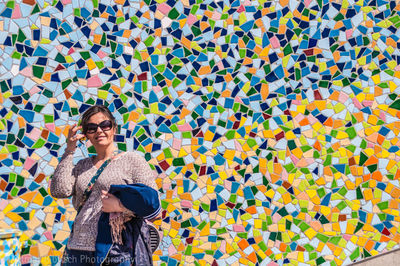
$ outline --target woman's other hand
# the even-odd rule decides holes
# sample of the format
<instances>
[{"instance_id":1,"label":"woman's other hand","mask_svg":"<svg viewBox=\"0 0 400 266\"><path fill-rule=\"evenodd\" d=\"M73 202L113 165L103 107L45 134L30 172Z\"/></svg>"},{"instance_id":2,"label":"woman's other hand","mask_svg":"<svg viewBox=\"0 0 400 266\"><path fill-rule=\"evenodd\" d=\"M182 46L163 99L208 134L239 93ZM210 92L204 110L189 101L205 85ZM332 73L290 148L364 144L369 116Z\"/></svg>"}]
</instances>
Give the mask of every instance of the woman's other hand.
<instances>
[{"instance_id":1,"label":"woman's other hand","mask_svg":"<svg viewBox=\"0 0 400 266\"><path fill-rule=\"evenodd\" d=\"M117 197L112 194L111 194L106 191L102 190L102 196L101 194L102 204L102 211L105 212L109 213L112 212L124 212L129 211L129 210L125 208Z\"/></svg>"},{"instance_id":2,"label":"woman's other hand","mask_svg":"<svg viewBox=\"0 0 400 266\"><path fill-rule=\"evenodd\" d=\"M71 152L75 151L77 145L77 141L85 137L85 135L77 132L83 128L81 126L77 126L77 124L75 124L71 126L68 132L67 141L67 146L66 150L67 152Z\"/></svg>"}]
</instances>

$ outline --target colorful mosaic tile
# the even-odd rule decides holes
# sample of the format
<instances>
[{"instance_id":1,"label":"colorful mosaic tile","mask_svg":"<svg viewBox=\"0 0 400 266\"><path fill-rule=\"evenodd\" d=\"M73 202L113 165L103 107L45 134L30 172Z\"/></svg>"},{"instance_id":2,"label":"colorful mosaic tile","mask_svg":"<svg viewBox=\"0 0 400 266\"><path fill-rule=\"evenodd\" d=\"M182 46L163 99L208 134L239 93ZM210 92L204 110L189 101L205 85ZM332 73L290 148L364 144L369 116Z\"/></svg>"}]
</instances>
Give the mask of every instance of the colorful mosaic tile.
<instances>
[{"instance_id":1,"label":"colorful mosaic tile","mask_svg":"<svg viewBox=\"0 0 400 266\"><path fill-rule=\"evenodd\" d=\"M400 6L396 1L376 0L353 1L235 0L214 1L204 0L165 1L101 0L84 1L58 0L12 0L0 2L0 210L0 228L18 228L23 231L22 263L35 265L58 264L68 238L75 212L69 199L54 199L49 195L48 182L63 152L68 129L90 105L106 104L117 118L119 131L116 141L120 150L136 150L146 158L158 174L157 182L162 200L162 220L157 224L163 234L162 244L153 256L156 265L345 265L399 247L400 235L399 195L400 161L400 66ZM93 147L80 145L76 160L94 153Z\"/></svg>"}]
</instances>

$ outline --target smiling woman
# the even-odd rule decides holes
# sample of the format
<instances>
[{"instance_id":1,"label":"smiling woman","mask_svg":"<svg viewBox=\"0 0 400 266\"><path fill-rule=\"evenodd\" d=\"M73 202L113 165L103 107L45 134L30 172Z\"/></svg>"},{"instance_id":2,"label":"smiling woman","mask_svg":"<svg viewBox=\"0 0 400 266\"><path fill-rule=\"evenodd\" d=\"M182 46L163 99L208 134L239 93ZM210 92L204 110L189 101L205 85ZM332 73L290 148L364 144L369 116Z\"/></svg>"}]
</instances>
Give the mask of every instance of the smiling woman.
<instances>
[{"instance_id":1,"label":"smiling woman","mask_svg":"<svg viewBox=\"0 0 400 266\"><path fill-rule=\"evenodd\" d=\"M64 198L72 196L73 205L78 212L74 224L63 258L63 265L88 265L89 260L91 265L96 265L114 261L118 261L117 265L124 265L123 260L127 265L136 264L151 264L152 257L150 247L145 235L141 241L135 241L137 248L131 246L133 241L127 241L126 232L122 230L127 222L136 224L127 228L131 228L145 228L145 219L154 219L160 213L160 204L153 172L145 159L135 152L120 153L115 146L114 139L117 127L114 117L107 107L97 105L89 108L83 115L79 126L73 125L69 130L66 149L55 171L50 184L50 190L53 197ZM92 143L96 151L96 156L80 160L75 167L72 162L77 142L85 138ZM148 204L132 204L140 201L144 196ZM139 254L135 249L139 250L143 254Z\"/></svg>"}]
</instances>

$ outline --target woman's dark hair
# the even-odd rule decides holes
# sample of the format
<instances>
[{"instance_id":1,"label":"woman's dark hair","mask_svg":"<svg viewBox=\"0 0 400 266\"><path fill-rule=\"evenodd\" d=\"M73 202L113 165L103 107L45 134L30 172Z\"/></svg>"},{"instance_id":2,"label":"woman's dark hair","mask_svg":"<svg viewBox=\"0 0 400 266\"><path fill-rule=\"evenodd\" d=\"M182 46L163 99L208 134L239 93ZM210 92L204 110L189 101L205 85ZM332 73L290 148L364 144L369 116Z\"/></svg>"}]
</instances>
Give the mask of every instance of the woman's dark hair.
<instances>
[{"instance_id":1,"label":"woman's dark hair","mask_svg":"<svg viewBox=\"0 0 400 266\"><path fill-rule=\"evenodd\" d=\"M95 105L90 107L83 113L80 124L82 126L82 130L83 134L86 134L87 128L86 130L86 125L87 125L90 118L92 116L98 113L101 113L108 117L111 122L112 122L113 128L116 128L117 124L116 123L115 118L107 107L103 105Z\"/></svg>"}]
</instances>

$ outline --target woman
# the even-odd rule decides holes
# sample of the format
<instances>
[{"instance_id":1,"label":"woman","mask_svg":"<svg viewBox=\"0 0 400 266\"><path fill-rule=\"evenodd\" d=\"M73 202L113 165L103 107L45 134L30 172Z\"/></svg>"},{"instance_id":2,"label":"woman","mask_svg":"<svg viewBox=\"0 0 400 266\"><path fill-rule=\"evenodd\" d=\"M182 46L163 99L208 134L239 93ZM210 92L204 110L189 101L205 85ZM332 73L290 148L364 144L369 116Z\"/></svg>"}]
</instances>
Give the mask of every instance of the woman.
<instances>
[{"instance_id":1,"label":"woman","mask_svg":"<svg viewBox=\"0 0 400 266\"><path fill-rule=\"evenodd\" d=\"M153 172L144 158L134 152L118 153L117 149L114 144L114 137L117 129L115 119L106 106L97 105L91 107L83 114L80 126L74 125L69 129L66 149L57 167L51 180L50 189L52 195L57 198L66 198L72 196L73 207L78 211L63 259L63 265L96 265L105 262L104 256L99 262L98 253L109 254L112 245L114 252L116 239L121 243L121 231L124 226L120 223L126 222L136 215L140 214L149 218L153 218L158 215L160 206L155 206L159 202L156 185ZM141 214L141 209L148 206L138 206L135 194L128 194L125 190L121 192L117 190L128 188L124 185L141 183L145 189L141 195L148 196L148 191L158 199L152 198L153 204L149 210ZM73 157L77 144L77 142L86 137L94 147L97 154L92 157L82 159L74 167ZM96 173L98 176L89 193L85 192ZM112 185L122 185L115 189ZM98 246L104 248L99 253ZM108 192L113 188L113 194ZM129 185L127 192L131 192ZM101 223L102 229L98 231ZM107 161L108 165L102 165ZM130 263L119 265L130 265Z\"/></svg>"}]
</instances>

